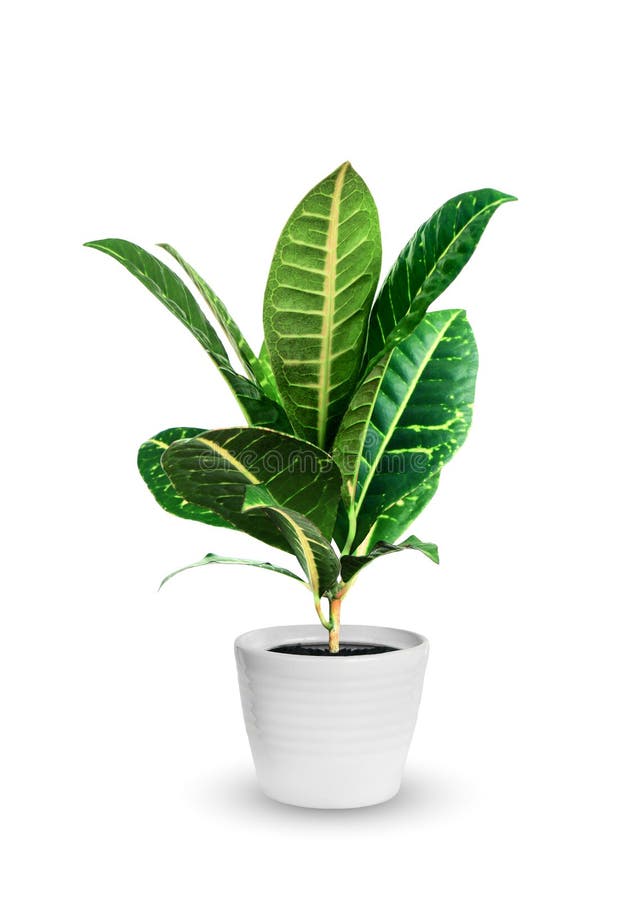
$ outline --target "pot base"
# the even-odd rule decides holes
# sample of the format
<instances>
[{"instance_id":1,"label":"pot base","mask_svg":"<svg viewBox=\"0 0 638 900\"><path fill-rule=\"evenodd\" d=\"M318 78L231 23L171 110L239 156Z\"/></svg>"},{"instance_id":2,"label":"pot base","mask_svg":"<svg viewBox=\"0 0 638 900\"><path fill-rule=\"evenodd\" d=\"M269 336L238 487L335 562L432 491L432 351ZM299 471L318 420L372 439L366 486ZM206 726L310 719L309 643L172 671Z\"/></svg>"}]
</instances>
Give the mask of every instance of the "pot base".
<instances>
[{"instance_id":1,"label":"pot base","mask_svg":"<svg viewBox=\"0 0 638 900\"><path fill-rule=\"evenodd\" d=\"M380 793L374 798L369 793L365 799L345 798L340 802L331 797L323 799L317 797L304 801L297 795L287 800L286 795L277 793L270 793L264 786L260 785L262 793L270 800L284 805L307 809L346 810L381 805L390 801L398 795L401 786L399 782L397 787L385 794Z\"/></svg>"}]
</instances>

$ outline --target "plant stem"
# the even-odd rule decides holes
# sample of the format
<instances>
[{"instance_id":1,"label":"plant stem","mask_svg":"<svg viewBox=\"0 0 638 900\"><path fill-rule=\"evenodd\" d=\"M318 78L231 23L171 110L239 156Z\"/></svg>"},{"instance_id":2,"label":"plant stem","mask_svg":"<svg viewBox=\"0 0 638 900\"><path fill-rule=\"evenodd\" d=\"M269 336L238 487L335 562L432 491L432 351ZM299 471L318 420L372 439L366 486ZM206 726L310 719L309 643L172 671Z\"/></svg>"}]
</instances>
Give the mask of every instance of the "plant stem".
<instances>
[{"instance_id":1,"label":"plant stem","mask_svg":"<svg viewBox=\"0 0 638 900\"><path fill-rule=\"evenodd\" d=\"M340 583L334 597L331 597L329 603L330 612L329 633L329 649L330 653L339 653L340 628L341 604L346 594L353 583L354 579L352 579L347 583Z\"/></svg>"},{"instance_id":2,"label":"plant stem","mask_svg":"<svg viewBox=\"0 0 638 900\"><path fill-rule=\"evenodd\" d=\"M329 653L339 653L339 647L340 625L340 619L342 596L338 594L335 598L330 600L330 619L329 642Z\"/></svg>"}]
</instances>

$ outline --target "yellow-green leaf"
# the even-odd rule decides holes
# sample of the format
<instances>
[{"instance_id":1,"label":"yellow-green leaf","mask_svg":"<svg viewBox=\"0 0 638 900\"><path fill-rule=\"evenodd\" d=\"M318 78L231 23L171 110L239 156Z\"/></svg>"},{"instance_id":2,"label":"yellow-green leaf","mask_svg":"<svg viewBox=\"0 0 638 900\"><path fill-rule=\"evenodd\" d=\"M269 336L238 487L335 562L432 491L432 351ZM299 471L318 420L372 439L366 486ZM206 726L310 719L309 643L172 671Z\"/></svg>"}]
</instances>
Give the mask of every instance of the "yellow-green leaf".
<instances>
[{"instance_id":1,"label":"yellow-green leaf","mask_svg":"<svg viewBox=\"0 0 638 900\"><path fill-rule=\"evenodd\" d=\"M362 362L368 319L380 269L381 245L377 210L368 188L349 163L345 163L306 195L288 220L277 245L267 284L264 305L265 336L274 374L282 401L297 435L323 448L329 447L358 378Z\"/></svg>"}]
</instances>

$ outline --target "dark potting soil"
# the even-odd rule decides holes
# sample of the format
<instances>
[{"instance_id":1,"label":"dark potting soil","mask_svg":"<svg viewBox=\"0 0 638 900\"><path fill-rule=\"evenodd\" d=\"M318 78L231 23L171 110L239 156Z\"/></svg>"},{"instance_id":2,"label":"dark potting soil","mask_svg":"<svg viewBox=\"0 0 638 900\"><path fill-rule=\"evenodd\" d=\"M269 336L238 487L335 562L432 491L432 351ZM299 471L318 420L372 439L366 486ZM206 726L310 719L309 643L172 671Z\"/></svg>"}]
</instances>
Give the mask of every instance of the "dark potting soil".
<instances>
[{"instance_id":1,"label":"dark potting soil","mask_svg":"<svg viewBox=\"0 0 638 900\"><path fill-rule=\"evenodd\" d=\"M310 656L345 657L378 654L393 651L397 649L386 645L357 643L353 642L342 642L338 653L330 653L327 643L302 643L286 644L271 648L271 652L295 655Z\"/></svg>"}]
</instances>

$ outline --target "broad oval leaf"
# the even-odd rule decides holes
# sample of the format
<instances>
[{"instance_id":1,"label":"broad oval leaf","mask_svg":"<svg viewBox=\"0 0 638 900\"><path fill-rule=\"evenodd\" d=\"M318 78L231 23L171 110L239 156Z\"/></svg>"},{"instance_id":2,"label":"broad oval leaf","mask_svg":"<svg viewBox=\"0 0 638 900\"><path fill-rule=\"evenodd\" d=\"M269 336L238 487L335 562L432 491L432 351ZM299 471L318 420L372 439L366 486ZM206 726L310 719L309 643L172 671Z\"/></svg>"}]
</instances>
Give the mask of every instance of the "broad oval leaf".
<instances>
[{"instance_id":1,"label":"broad oval leaf","mask_svg":"<svg viewBox=\"0 0 638 900\"><path fill-rule=\"evenodd\" d=\"M371 314L366 359L371 362L407 334L411 326L417 324L432 303L456 277L472 255L491 217L499 206L517 198L493 189L483 189L458 195L446 202L421 226L402 250L384 282Z\"/></svg>"},{"instance_id":2,"label":"broad oval leaf","mask_svg":"<svg viewBox=\"0 0 638 900\"><path fill-rule=\"evenodd\" d=\"M216 512L186 500L178 493L166 474L161 464L161 457L170 444L176 441L194 437L204 432L204 428L174 427L162 431L143 443L138 452L137 464L141 476L157 502L163 509L178 516L215 526L232 528L235 527Z\"/></svg>"},{"instance_id":3,"label":"broad oval leaf","mask_svg":"<svg viewBox=\"0 0 638 900\"><path fill-rule=\"evenodd\" d=\"M288 221L277 244L267 284L264 305L265 337L281 399L297 434L324 449L330 445L360 372L369 314L380 271L381 249L378 215L374 201L365 183L347 162L306 194Z\"/></svg>"},{"instance_id":4,"label":"broad oval leaf","mask_svg":"<svg viewBox=\"0 0 638 900\"><path fill-rule=\"evenodd\" d=\"M437 564L439 563L438 547L432 543L425 543L415 536L411 536L398 545L385 542L378 542L366 555L346 555L341 558L341 574L344 582L350 581L360 570L379 557L407 549L417 550Z\"/></svg>"},{"instance_id":5,"label":"broad oval leaf","mask_svg":"<svg viewBox=\"0 0 638 900\"><path fill-rule=\"evenodd\" d=\"M462 444L470 427L478 358L473 334L463 310L445 310L428 313L410 335L381 360L361 382L345 415L334 445L334 457L344 475L343 498L349 521L349 534L345 546L346 551L365 542L379 515L392 504L437 474Z\"/></svg>"},{"instance_id":6,"label":"broad oval leaf","mask_svg":"<svg viewBox=\"0 0 638 900\"><path fill-rule=\"evenodd\" d=\"M287 569L265 562L233 557L224 557L213 553L209 553L200 560L182 567L166 576L161 582L159 588L161 589L165 583L178 574L193 568L199 567L211 564L234 565L241 565L259 568L285 575L305 584L304 580L294 573Z\"/></svg>"},{"instance_id":7,"label":"broad oval leaf","mask_svg":"<svg viewBox=\"0 0 638 900\"><path fill-rule=\"evenodd\" d=\"M179 494L193 502L214 510L238 528L274 546L289 550L288 544L274 528L270 519L263 511L242 512L247 485L266 487L278 505L291 508L312 520L322 533L330 539L334 527L341 480L339 470L329 455L304 441L271 430L254 428L232 428L206 432L191 439L174 443L163 454L162 465Z\"/></svg>"},{"instance_id":8,"label":"broad oval leaf","mask_svg":"<svg viewBox=\"0 0 638 900\"><path fill-rule=\"evenodd\" d=\"M152 294L184 324L210 356L231 389L250 424L258 426L268 427L290 433L293 429L282 407L264 394L261 388L252 381L237 373L231 365L226 351L215 330L204 314L190 291L177 275L160 260L140 247L128 241L119 239L104 239L99 241L89 242L84 246L95 248L117 260L143 284L147 287Z\"/></svg>"},{"instance_id":9,"label":"broad oval leaf","mask_svg":"<svg viewBox=\"0 0 638 900\"><path fill-rule=\"evenodd\" d=\"M288 544L290 549L294 553L307 576L312 592L316 598L326 595L334 588L339 576L340 562L330 544L312 521L295 510L277 505L268 492L259 487L249 486L245 493L244 512L260 511L266 514L274 523Z\"/></svg>"}]
</instances>

